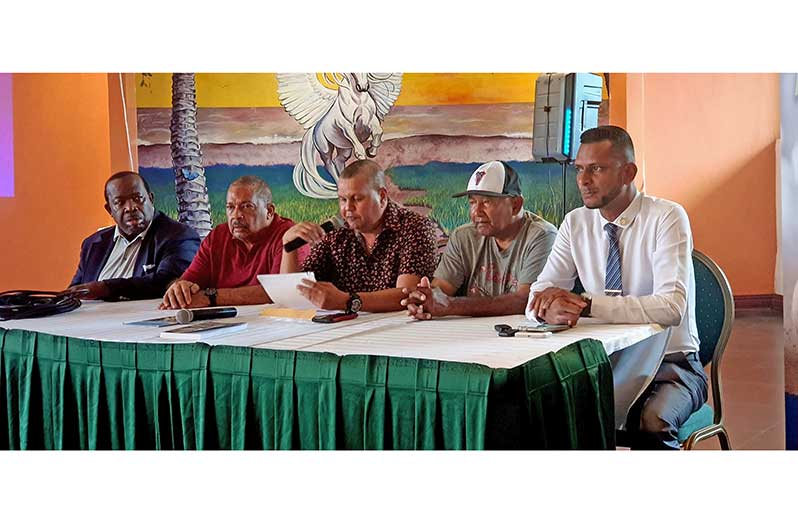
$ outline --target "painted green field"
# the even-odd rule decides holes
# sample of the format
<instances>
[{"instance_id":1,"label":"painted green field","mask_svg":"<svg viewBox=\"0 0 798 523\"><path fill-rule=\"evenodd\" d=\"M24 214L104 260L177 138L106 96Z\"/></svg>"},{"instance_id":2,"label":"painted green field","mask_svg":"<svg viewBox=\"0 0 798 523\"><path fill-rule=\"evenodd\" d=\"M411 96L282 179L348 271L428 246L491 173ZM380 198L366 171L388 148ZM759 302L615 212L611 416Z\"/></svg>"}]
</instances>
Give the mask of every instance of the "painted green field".
<instances>
[{"instance_id":1,"label":"painted green field","mask_svg":"<svg viewBox=\"0 0 798 523\"><path fill-rule=\"evenodd\" d=\"M241 176L252 175L260 177L270 185L278 214L291 218L295 221L323 221L338 212L337 200L320 200L304 197L295 189L292 179L292 166L285 165L269 167L254 167L241 165L233 166L220 165L209 167L205 169L213 222L215 226L226 221L225 210L227 188L232 181ZM143 168L140 173L146 178L154 193L156 207L173 218L177 218L177 205L174 186L174 176L171 169Z\"/></svg>"},{"instance_id":2,"label":"painted green field","mask_svg":"<svg viewBox=\"0 0 798 523\"><path fill-rule=\"evenodd\" d=\"M218 165L205 168L214 225L226 221L224 210L226 190L230 182L243 175L255 175L265 180L271 187L278 213L297 221L322 221L337 212L337 200L317 200L302 196L293 186L292 175L293 166L288 165L264 167ZM462 164L433 162L422 166L400 166L385 171L401 189L426 190L425 196L409 198L404 205L423 205L432 208L430 216L440 223L447 232L469 220L466 199L453 199L451 195L464 190L471 174L479 164ZM561 169L559 165L543 164L528 162L509 162L521 177L526 208L557 224L561 221L563 206ZM141 172L154 190L156 207L174 218L178 214L174 190L174 179L171 169L142 168ZM566 209L570 210L582 204L575 187L574 173L569 172Z\"/></svg>"},{"instance_id":3,"label":"painted green field","mask_svg":"<svg viewBox=\"0 0 798 523\"><path fill-rule=\"evenodd\" d=\"M426 189L426 196L408 199L404 204L429 206L432 210L430 216L440 223L447 232L459 225L469 220L466 198L452 198L452 194L459 193L466 189L469 177L479 164L432 163L422 166L403 166L388 170L394 183L405 189ZM521 178L522 189L525 200L525 208L558 225L561 220L563 208L562 185L562 174L560 165L540 164L529 162L509 162ZM576 190L573 171L568 176L566 209L570 210L581 205L581 200Z\"/></svg>"}]
</instances>

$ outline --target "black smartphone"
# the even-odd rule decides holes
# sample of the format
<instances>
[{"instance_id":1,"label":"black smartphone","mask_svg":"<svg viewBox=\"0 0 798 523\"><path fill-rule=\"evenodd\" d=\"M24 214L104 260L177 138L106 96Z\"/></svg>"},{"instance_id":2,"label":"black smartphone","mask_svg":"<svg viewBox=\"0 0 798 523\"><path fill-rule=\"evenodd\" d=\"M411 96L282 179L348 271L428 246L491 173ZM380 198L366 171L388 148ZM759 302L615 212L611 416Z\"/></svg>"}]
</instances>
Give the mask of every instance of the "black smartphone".
<instances>
[{"instance_id":1,"label":"black smartphone","mask_svg":"<svg viewBox=\"0 0 798 523\"><path fill-rule=\"evenodd\" d=\"M355 312L342 312L340 313L336 313L325 315L318 315L313 317L312 320L313 322L322 323L334 323L354 319L358 317L358 314Z\"/></svg>"},{"instance_id":2,"label":"black smartphone","mask_svg":"<svg viewBox=\"0 0 798 523\"><path fill-rule=\"evenodd\" d=\"M495 329L500 337L514 337L517 330L506 324L498 324L494 326L494 330Z\"/></svg>"}]
</instances>

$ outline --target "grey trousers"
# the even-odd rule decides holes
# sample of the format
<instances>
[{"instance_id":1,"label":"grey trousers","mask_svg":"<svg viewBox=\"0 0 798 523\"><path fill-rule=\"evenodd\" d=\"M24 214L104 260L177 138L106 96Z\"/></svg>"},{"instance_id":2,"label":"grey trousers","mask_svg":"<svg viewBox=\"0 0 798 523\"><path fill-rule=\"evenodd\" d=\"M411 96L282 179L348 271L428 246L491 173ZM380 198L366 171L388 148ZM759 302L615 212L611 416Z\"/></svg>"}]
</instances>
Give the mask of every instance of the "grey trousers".
<instances>
[{"instance_id":1,"label":"grey trousers","mask_svg":"<svg viewBox=\"0 0 798 523\"><path fill-rule=\"evenodd\" d=\"M686 354L679 352L666 355L652 382L632 406L627 417L626 425L632 449L671 449L676 450L680 448L677 433L680 426L685 423L691 414L700 409L707 400L708 388L707 378L696 352Z\"/></svg>"}]
</instances>

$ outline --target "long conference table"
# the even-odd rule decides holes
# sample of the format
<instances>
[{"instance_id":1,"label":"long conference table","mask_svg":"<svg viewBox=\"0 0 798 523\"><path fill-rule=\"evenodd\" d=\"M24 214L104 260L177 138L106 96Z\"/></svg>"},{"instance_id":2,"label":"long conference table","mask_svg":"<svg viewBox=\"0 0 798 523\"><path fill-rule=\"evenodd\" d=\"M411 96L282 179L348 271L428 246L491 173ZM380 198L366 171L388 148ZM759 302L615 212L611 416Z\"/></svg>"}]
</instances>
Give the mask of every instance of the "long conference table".
<instances>
[{"instance_id":1,"label":"long conference table","mask_svg":"<svg viewBox=\"0 0 798 523\"><path fill-rule=\"evenodd\" d=\"M333 324L317 324L307 320L262 316L268 306L240 306L238 317L227 321L247 321L245 331L184 343L159 338L159 328L128 325L122 323L161 316L156 300L114 303L86 302L75 311L45 318L0 322L0 449L614 449L616 432L634 398L645 387L660 361L669 332L658 325L610 325L581 320L576 327L545 338L498 338L493 324L518 325L524 316L440 319L421 322L408 318L405 313L365 314L354 320Z\"/></svg>"}]
</instances>

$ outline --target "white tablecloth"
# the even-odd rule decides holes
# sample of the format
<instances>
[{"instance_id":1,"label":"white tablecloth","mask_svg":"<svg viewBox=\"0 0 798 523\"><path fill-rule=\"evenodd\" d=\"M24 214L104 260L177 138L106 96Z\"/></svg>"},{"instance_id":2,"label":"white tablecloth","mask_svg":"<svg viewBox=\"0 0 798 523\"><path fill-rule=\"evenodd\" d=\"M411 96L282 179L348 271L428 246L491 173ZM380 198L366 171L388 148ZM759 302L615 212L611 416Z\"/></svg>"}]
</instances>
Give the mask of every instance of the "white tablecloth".
<instances>
[{"instance_id":1,"label":"white tablecloth","mask_svg":"<svg viewBox=\"0 0 798 523\"><path fill-rule=\"evenodd\" d=\"M492 326L503 323L515 326L525 321L523 315L485 318L445 318L432 321L414 321L403 312L372 314L362 314L358 319L332 324L319 324L306 320L266 317L260 315L265 306L238 306L238 317L218 321L248 321L248 327L245 331L208 338L202 342L212 345L232 345L276 349L305 350L346 354L363 354L410 357L483 364L493 368L512 368L548 352L555 351L581 339L592 338L601 341L608 355L662 332L663 328L656 324L632 325L616 325L600 324L590 319L582 319L576 327L545 338L500 338ZM176 343L159 337L160 331L171 328L122 325L126 322L174 314L174 311L160 311L156 309L159 300L114 303L88 301L75 311L51 317L0 322L0 327L7 329L21 329L79 338L121 342Z\"/></svg>"}]
</instances>

